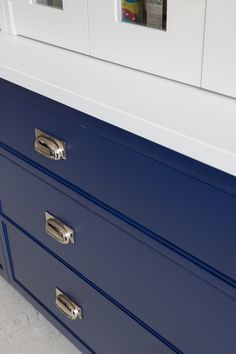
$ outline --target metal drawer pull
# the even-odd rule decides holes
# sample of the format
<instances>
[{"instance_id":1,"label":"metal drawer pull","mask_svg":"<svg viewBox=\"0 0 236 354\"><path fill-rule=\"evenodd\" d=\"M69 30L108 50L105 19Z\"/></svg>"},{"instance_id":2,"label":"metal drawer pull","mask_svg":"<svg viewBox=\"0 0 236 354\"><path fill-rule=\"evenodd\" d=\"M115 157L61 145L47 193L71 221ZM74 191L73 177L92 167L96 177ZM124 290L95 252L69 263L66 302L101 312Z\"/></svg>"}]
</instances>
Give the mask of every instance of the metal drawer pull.
<instances>
[{"instance_id":1,"label":"metal drawer pull","mask_svg":"<svg viewBox=\"0 0 236 354\"><path fill-rule=\"evenodd\" d=\"M57 288L56 289L56 306L62 311L64 315L66 315L69 319L74 320L80 319L81 320L83 319L82 308L71 300L68 296L62 293L62 291Z\"/></svg>"},{"instance_id":2,"label":"metal drawer pull","mask_svg":"<svg viewBox=\"0 0 236 354\"><path fill-rule=\"evenodd\" d=\"M40 154L50 159L57 160L66 159L66 143L45 133L39 129L35 129L35 150Z\"/></svg>"},{"instance_id":3,"label":"metal drawer pull","mask_svg":"<svg viewBox=\"0 0 236 354\"><path fill-rule=\"evenodd\" d=\"M46 219L45 225L46 233L53 238L59 242L63 244L67 244L71 243L74 244L74 233L73 229L63 223L52 215L47 212L45 212L45 221Z\"/></svg>"}]
</instances>

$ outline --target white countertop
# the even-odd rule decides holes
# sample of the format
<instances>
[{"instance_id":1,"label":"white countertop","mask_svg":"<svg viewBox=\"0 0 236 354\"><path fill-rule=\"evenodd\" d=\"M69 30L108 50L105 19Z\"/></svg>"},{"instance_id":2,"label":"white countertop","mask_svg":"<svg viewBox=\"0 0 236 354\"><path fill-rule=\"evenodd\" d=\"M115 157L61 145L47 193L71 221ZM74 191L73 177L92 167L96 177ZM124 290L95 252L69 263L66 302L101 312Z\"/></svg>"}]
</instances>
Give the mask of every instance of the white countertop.
<instances>
[{"instance_id":1,"label":"white countertop","mask_svg":"<svg viewBox=\"0 0 236 354\"><path fill-rule=\"evenodd\" d=\"M28 39L0 33L0 77L20 85L112 124L210 165L236 176L236 100L179 83L109 63Z\"/></svg>"}]
</instances>

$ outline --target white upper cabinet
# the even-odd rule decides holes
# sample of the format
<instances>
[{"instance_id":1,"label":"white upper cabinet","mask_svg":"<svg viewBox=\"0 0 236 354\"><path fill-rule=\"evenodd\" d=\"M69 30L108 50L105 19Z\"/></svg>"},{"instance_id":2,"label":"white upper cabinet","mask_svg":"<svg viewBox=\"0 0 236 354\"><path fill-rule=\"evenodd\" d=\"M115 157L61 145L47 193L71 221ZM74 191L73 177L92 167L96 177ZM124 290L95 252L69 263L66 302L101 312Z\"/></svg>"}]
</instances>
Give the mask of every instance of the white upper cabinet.
<instances>
[{"instance_id":1,"label":"white upper cabinet","mask_svg":"<svg viewBox=\"0 0 236 354\"><path fill-rule=\"evenodd\" d=\"M89 16L90 50L91 55L97 57L126 66L187 83L200 87L204 31L204 24L206 0L88 0Z\"/></svg>"},{"instance_id":2,"label":"white upper cabinet","mask_svg":"<svg viewBox=\"0 0 236 354\"><path fill-rule=\"evenodd\" d=\"M231 96L236 98L236 0L208 0L207 5L206 28L205 43L203 67L203 77L202 86L207 89Z\"/></svg>"},{"instance_id":3,"label":"white upper cabinet","mask_svg":"<svg viewBox=\"0 0 236 354\"><path fill-rule=\"evenodd\" d=\"M2 4L1 0L0 1L0 32L3 28L3 2Z\"/></svg>"},{"instance_id":4,"label":"white upper cabinet","mask_svg":"<svg viewBox=\"0 0 236 354\"><path fill-rule=\"evenodd\" d=\"M84 53L89 53L88 25L87 0L12 0L12 8L15 30L16 34L18 34L35 39L53 44L62 47Z\"/></svg>"},{"instance_id":5,"label":"white upper cabinet","mask_svg":"<svg viewBox=\"0 0 236 354\"><path fill-rule=\"evenodd\" d=\"M202 63L205 23L206 0L0 0L4 3L8 3L12 13L10 17L13 21L13 32L28 37L120 64L132 68L197 86L201 86ZM213 3L220 0L208 0Z\"/></svg>"}]
</instances>

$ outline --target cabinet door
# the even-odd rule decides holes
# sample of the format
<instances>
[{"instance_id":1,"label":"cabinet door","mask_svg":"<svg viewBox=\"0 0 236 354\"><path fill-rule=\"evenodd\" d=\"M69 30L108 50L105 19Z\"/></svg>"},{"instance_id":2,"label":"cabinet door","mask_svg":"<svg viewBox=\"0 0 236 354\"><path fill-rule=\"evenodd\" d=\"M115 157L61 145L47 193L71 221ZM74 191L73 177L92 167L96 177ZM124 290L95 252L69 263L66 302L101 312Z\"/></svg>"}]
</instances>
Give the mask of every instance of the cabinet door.
<instances>
[{"instance_id":1,"label":"cabinet door","mask_svg":"<svg viewBox=\"0 0 236 354\"><path fill-rule=\"evenodd\" d=\"M203 42L204 30L205 0L110 0L88 0L89 8L90 46L91 51L91 55L137 69L191 84L198 86L200 85ZM160 17L161 10L163 14L162 20Z\"/></svg>"},{"instance_id":2,"label":"cabinet door","mask_svg":"<svg viewBox=\"0 0 236 354\"><path fill-rule=\"evenodd\" d=\"M203 87L213 91L216 91L231 96L236 97L236 0L208 0L207 8L205 44L203 68Z\"/></svg>"},{"instance_id":3,"label":"cabinet door","mask_svg":"<svg viewBox=\"0 0 236 354\"><path fill-rule=\"evenodd\" d=\"M88 43L88 27L87 4L87 0L12 0L12 6L16 33L28 37L80 52L88 53L89 44Z\"/></svg>"}]
</instances>

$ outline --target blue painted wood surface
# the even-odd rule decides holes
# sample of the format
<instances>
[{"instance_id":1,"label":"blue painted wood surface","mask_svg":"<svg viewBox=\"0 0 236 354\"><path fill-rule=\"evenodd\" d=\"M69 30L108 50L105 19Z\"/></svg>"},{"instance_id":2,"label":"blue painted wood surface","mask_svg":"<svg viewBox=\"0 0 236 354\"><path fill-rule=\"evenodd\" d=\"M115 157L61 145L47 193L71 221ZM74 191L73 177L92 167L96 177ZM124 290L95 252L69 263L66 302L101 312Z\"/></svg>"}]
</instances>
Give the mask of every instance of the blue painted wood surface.
<instances>
[{"instance_id":1,"label":"blue painted wood surface","mask_svg":"<svg viewBox=\"0 0 236 354\"><path fill-rule=\"evenodd\" d=\"M2 248L12 252L13 285L40 308L77 344L80 333L77 328L65 327L63 320L56 317L52 309L52 299L47 296L45 288L40 289L33 276L29 271L30 264L34 264L35 273L40 280L39 260L45 258L44 267L52 270L46 283L52 286L51 278L56 272L56 268L61 269L61 282L72 290L72 279L89 299L91 294L96 294L93 306L102 299L101 306L111 306L111 311L118 311L117 320L112 319L115 327L137 337L141 327L139 347L145 346L147 354L156 353L182 352L187 354L212 353L235 354L234 334L236 326L235 292L236 286L235 236L236 230L236 181L234 177L131 134L0 79L0 105L3 113L0 117L0 146L2 154L15 161L15 165L0 156L0 196L4 221L12 221L17 227L8 226L10 243ZM34 130L37 127L68 142L68 160L59 162L49 161L34 152ZM44 213L45 209L75 228L77 238L75 247L64 249L46 236L44 229ZM107 339L103 333L99 341L86 339L84 348L93 352L92 342L100 354L106 353L103 348ZM119 352L130 354L137 353L131 338ZM128 325L121 325L120 313L129 318ZM22 243L27 250L28 261L22 256ZM90 329L82 333L89 336L93 333ZM116 339L112 335L109 350ZM96 311L93 323L98 320ZM18 230L27 232L28 237ZM30 219L25 215L33 215Z\"/></svg>"},{"instance_id":2,"label":"blue painted wood surface","mask_svg":"<svg viewBox=\"0 0 236 354\"><path fill-rule=\"evenodd\" d=\"M83 206L68 198L62 193L1 156L0 163L3 168L8 184L5 189L1 186L3 211L29 232L30 237L55 256L75 269L78 275L91 285L120 308L139 322L147 324L151 329L156 331L156 336L173 345L183 352L196 354L206 348L210 351L216 350L215 341L220 350L233 342L234 324L236 316L236 300L231 300L212 286L161 252L142 241L136 239L134 235L125 232L106 221ZM63 246L48 237L45 232L44 217L45 205L59 218L63 215L63 220L76 230L75 245ZM215 338L215 334L224 332L228 335L219 337L219 343ZM37 189L37 198L31 197ZM202 320L206 326L199 326ZM206 335L206 327L211 329ZM24 189L25 184L28 188L28 193ZM194 321L188 320L194 317Z\"/></svg>"},{"instance_id":3,"label":"blue painted wood surface","mask_svg":"<svg viewBox=\"0 0 236 354\"><path fill-rule=\"evenodd\" d=\"M18 97L50 111L57 115L64 117L65 119L79 124L80 125L119 142L124 145L156 159L157 160L193 176L197 177L211 184L233 192L236 194L236 188L235 177L195 160L143 138L93 117L78 111L53 100L5 80L0 79L0 89L1 91Z\"/></svg>"},{"instance_id":4,"label":"blue painted wood surface","mask_svg":"<svg viewBox=\"0 0 236 354\"><path fill-rule=\"evenodd\" d=\"M85 127L80 124L81 113L78 112L77 124L33 102L22 99L2 91L0 97L0 103L3 110L3 118L0 134L0 141L26 156L29 162L36 161L37 165L44 167L46 173L52 173L64 183L69 182L71 186L98 204L147 233L150 232L160 240L190 258L193 256L201 266L210 267L230 283L236 284L235 250L236 246L236 220L235 216L236 206L236 180L225 174L224 183L219 184L223 179L222 173L215 182L210 183L209 176L213 170L209 166L209 171L204 180L191 176L187 173L159 161L162 157L161 153L152 157L139 152L139 139L136 146L131 148L113 138L104 137L101 133ZM34 127L38 127L47 132L68 142L68 161L50 161L34 152ZM206 167L202 164L198 166L205 171ZM175 154L176 162L179 158L179 154ZM14 94L18 92L16 87ZM132 136L132 145L134 141Z\"/></svg>"},{"instance_id":5,"label":"blue painted wood surface","mask_svg":"<svg viewBox=\"0 0 236 354\"><path fill-rule=\"evenodd\" d=\"M93 351L100 354L108 354L112 353L117 354L145 353L154 354L171 354L173 351L134 321L83 280L65 267L62 263L58 261L38 246L29 238L14 227L8 224L7 229L7 235L9 243L11 267L12 266L13 281L22 286L47 308L64 326L70 330L75 337L79 337L85 345ZM83 308L83 320L72 321L57 309L55 302L55 291L56 287L60 289L64 292Z\"/></svg>"},{"instance_id":6,"label":"blue painted wood surface","mask_svg":"<svg viewBox=\"0 0 236 354\"><path fill-rule=\"evenodd\" d=\"M4 252L4 237L2 228L0 223L0 275L6 279L7 280L8 280L8 276L6 264Z\"/></svg>"},{"instance_id":7,"label":"blue painted wood surface","mask_svg":"<svg viewBox=\"0 0 236 354\"><path fill-rule=\"evenodd\" d=\"M6 260L6 266L8 271L9 277L8 279L11 285L22 295L41 313L56 327L76 346L80 349L83 354L93 354L95 353L89 349L86 345L80 338L73 335L70 330L65 327L64 323L60 321L45 307L43 303L42 303L35 297L21 284L14 279L14 275L12 271L12 263L10 253L8 237L7 226L7 222L0 215L0 228L4 238L3 247L5 254L7 255Z\"/></svg>"}]
</instances>

